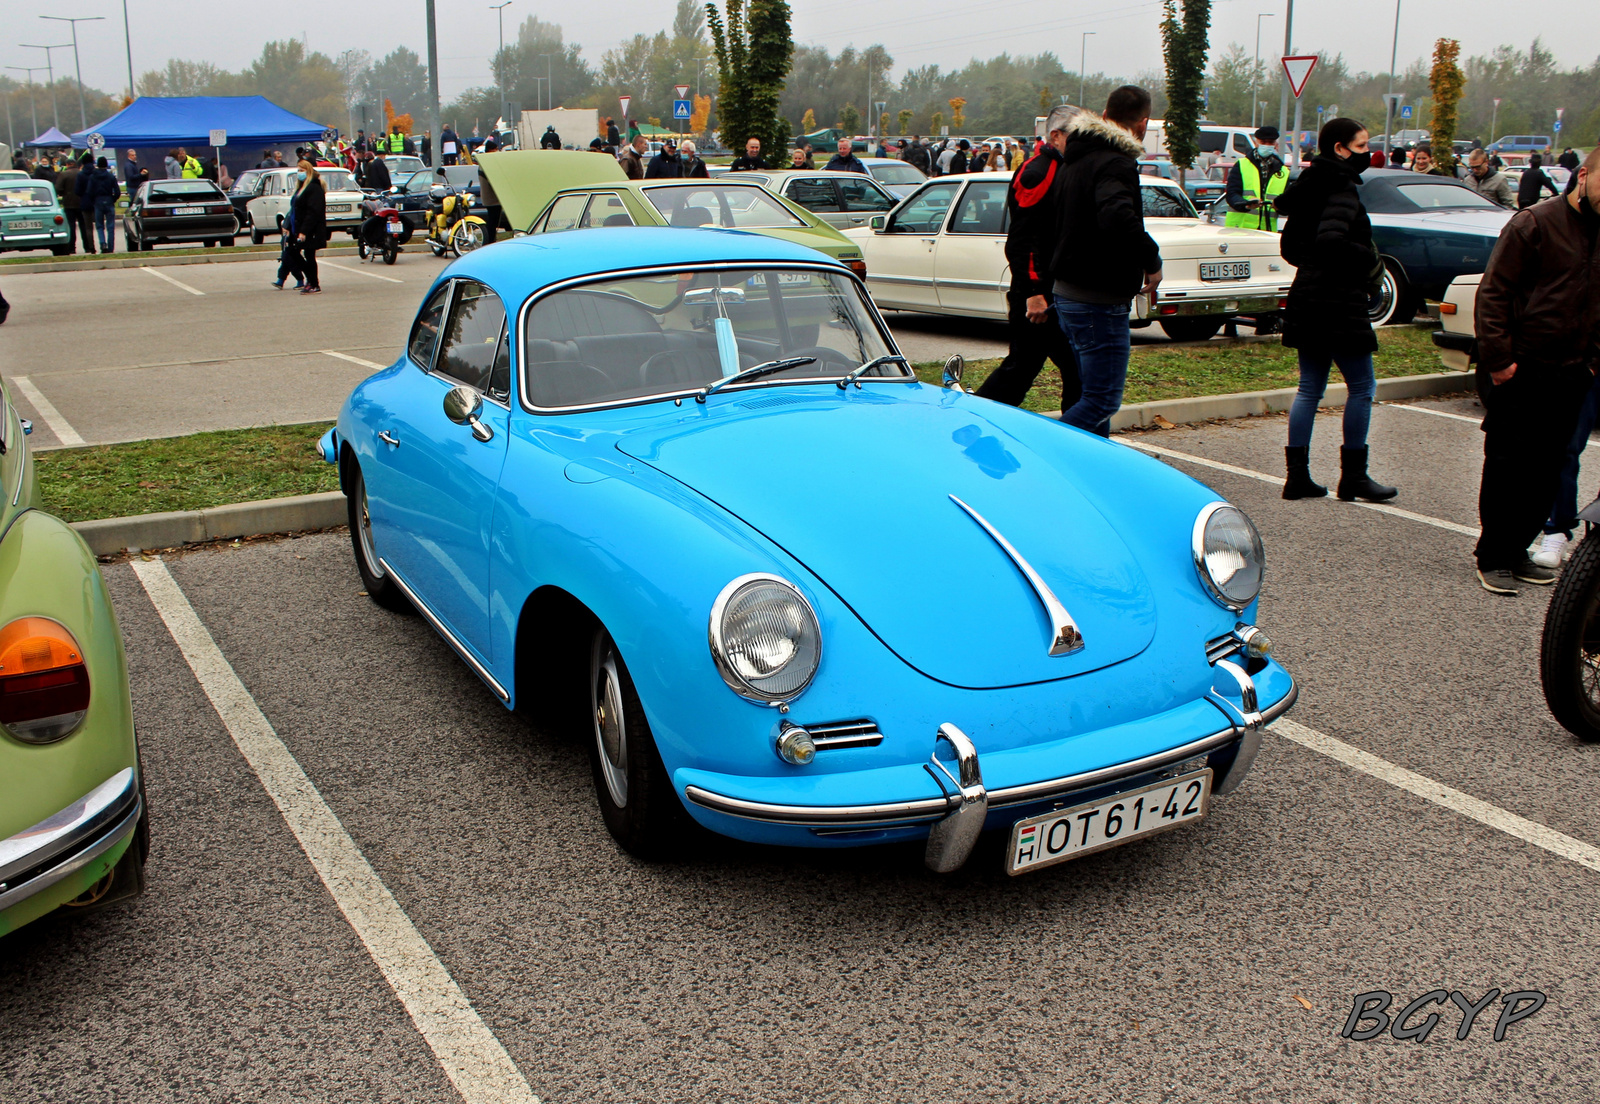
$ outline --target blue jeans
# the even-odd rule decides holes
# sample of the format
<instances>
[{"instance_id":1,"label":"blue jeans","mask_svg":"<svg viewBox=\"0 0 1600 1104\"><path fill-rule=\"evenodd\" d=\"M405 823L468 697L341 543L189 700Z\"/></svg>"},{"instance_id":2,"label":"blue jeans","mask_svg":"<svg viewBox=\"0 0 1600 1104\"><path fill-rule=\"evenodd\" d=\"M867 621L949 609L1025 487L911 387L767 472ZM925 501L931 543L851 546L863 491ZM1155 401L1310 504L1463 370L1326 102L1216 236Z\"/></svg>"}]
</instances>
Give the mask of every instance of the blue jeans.
<instances>
[{"instance_id":1,"label":"blue jeans","mask_svg":"<svg viewBox=\"0 0 1600 1104\"><path fill-rule=\"evenodd\" d=\"M1343 413L1343 445L1348 448L1364 447L1367 441L1375 383L1372 359L1369 353L1341 356L1299 350L1298 355L1300 382L1289 416L1288 447L1308 447L1311 441L1315 415L1325 392L1331 367L1336 362L1347 386L1348 394Z\"/></svg>"},{"instance_id":2,"label":"blue jeans","mask_svg":"<svg viewBox=\"0 0 1600 1104\"><path fill-rule=\"evenodd\" d=\"M1564 532L1570 537L1577 526L1577 482L1581 457L1600 413L1600 378L1591 386L1581 408L1577 425L1567 448L1566 459L1559 478L1557 493L1551 514L1543 530L1545 534Z\"/></svg>"},{"instance_id":3,"label":"blue jeans","mask_svg":"<svg viewBox=\"0 0 1600 1104\"><path fill-rule=\"evenodd\" d=\"M1053 300L1060 325L1076 355L1082 387L1081 397L1061 415L1063 423L1109 437L1109 421L1120 407L1128 369L1131 346L1129 319L1130 303L1094 304L1059 298Z\"/></svg>"},{"instance_id":4,"label":"blue jeans","mask_svg":"<svg viewBox=\"0 0 1600 1104\"><path fill-rule=\"evenodd\" d=\"M94 224L99 240L101 252L109 252L113 250L115 242L115 200L108 197L100 197L95 200L94 215Z\"/></svg>"}]
</instances>

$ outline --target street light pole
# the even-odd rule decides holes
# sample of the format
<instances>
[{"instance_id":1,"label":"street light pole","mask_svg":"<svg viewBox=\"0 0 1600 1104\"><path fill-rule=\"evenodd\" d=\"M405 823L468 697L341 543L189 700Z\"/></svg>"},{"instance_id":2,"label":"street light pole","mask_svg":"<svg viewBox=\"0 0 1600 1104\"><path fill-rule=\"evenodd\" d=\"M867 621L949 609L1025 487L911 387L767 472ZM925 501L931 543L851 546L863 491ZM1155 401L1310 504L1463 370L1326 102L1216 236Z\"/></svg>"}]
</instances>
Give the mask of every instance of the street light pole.
<instances>
[{"instance_id":1,"label":"street light pole","mask_svg":"<svg viewBox=\"0 0 1600 1104\"><path fill-rule=\"evenodd\" d=\"M1396 66L1401 0L1396 0L1396 7L1388 90L1386 98L1386 114L1384 146L1386 160L1391 152L1392 138L1392 125L1395 108L1394 95L1394 83Z\"/></svg>"},{"instance_id":2,"label":"street light pole","mask_svg":"<svg viewBox=\"0 0 1600 1104\"><path fill-rule=\"evenodd\" d=\"M436 27L435 0L425 0L425 10L428 62L428 97L427 106L428 138L433 147L431 151L436 162L442 166L443 156L441 136L438 73L437 35Z\"/></svg>"},{"instance_id":3,"label":"street light pole","mask_svg":"<svg viewBox=\"0 0 1600 1104\"><path fill-rule=\"evenodd\" d=\"M553 85L552 54L547 54L536 55L545 59L547 63L547 72L545 80L546 108L552 110L554 105L553 96Z\"/></svg>"},{"instance_id":4,"label":"street light pole","mask_svg":"<svg viewBox=\"0 0 1600 1104\"><path fill-rule=\"evenodd\" d=\"M1493 100L1490 135L1491 144L1497 141L1498 137L1496 133L1498 108L1501 102L1500 97Z\"/></svg>"},{"instance_id":5,"label":"street light pole","mask_svg":"<svg viewBox=\"0 0 1600 1104\"><path fill-rule=\"evenodd\" d=\"M51 93L52 115L52 125L59 128L59 114L57 109L53 76L52 50L58 48L66 48L69 44L60 44L48 46L29 44L19 44L26 48L38 48L46 51L47 65L45 69Z\"/></svg>"},{"instance_id":6,"label":"street light pole","mask_svg":"<svg viewBox=\"0 0 1600 1104\"><path fill-rule=\"evenodd\" d=\"M74 53L77 86L80 103L80 130L87 129L86 109L84 99L81 72L76 34L76 23L82 21L103 21L105 17L75 17L41 16L42 19L70 22L72 29L72 45Z\"/></svg>"},{"instance_id":7,"label":"street light pole","mask_svg":"<svg viewBox=\"0 0 1600 1104\"><path fill-rule=\"evenodd\" d=\"M1253 129L1258 126L1257 115L1257 91L1259 67L1261 19L1275 17L1275 13L1258 13L1256 32L1255 58L1253 63L1251 92L1252 98L1252 116L1251 125Z\"/></svg>"},{"instance_id":8,"label":"street light pole","mask_svg":"<svg viewBox=\"0 0 1600 1104\"><path fill-rule=\"evenodd\" d=\"M1083 32L1080 43L1080 93L1078 99L1078 106L1084 106L1086 74L1086 39L1097 32Z\"/></svg>"},{"instance_id":9,"label":"street light pole","mask_svg":"<svg viewBox=\"0 0 1600 1104\"><path fill-rule=\"evenodd\" d=\"M129 95L130 101L137 96L134 79L134 72L131 57L131 34L129 28L129 24L127 0L123 0L123 5L125 29L125 45L127 53L127 60L129 80Z\"/></svg>"},{"instance_id":10,"label":"street light pole","mask_svg":"<svg viewBox=\"0 0 1600 1104\"><path fill-rule=\"evenodd\" d=\"M1280 103L1280 116L1278 126L1280 134L1287 132L1289 121L1288 112L1290 88L1287 72L1282 75ZM1294 0L1287 0L1285 36L1283 56L1293 55L1292 42L1293 7ZM1298 143L1298 134L1294 141Z\"/></svg>"},{"instance_id":11,"label":"street light pole","mask_svg":"<svg viewBox=\"0 0 1600 1104\"><path fill-rule=\"evenodd\" d=\"M503 75L500 68L500 63L504 48L503 19L503 9L511 4L514 0L506 0L498 5L490 5L491 10L496 10L499 23L499 51L496 56L495 70L500 93L500 116L503 121L507 109L507 105Z\"/></svg>"},{"instance_id":12,"label":"street light pole","mask_svg":"<svg viewBox=\"0 0 1600 1104\"><path fill-rule=\"evenodd\" d=\"M33 91L34 83L31 74L36 71L43 71L37 67L33 68L13 66L7 66L6 68L27 73L27 77L30 96L30 109L35 137L40 133L37 121L36 99Z\"/></svg>"}]
</instances>

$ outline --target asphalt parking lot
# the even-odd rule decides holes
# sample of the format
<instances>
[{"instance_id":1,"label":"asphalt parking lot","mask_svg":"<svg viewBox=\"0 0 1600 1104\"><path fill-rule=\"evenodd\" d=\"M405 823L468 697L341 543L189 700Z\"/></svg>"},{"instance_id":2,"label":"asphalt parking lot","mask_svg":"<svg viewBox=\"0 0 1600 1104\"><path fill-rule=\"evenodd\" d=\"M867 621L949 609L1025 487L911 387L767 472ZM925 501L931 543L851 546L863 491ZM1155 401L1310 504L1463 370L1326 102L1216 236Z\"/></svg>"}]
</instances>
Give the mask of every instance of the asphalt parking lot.
<instances>
[{"instance_id":1,"label":"asphalt parking lot","mask_svg":"<svg viewBox=\"0 0 1600 1104\"><path fill-rule=\"evenodd\" d=\"M0 362L9 377L19 376L20 408L35 424L34 449L106 443L264 425L331 420L356 382L395 359L426 289L447 262L413 246L394 266L366 263L353 256L320 259L322 296L305 296L271 287L277 261L265 260L60 273L0 273L12 311L0 334ZM915 361L941 360L956 351L970 359L1003 356L1007 347L1004 323L888 311L886 317L903 351ZM1137 342L1165 342L1158 327L1134 331Z\"/></svg>"},{"instance_id":2,"label":"asphalt parking lot","mask_svg":"<svg viewBox=\"0 0 1600 1104\"><path fill-rule=\"evenodd\" d=\"M659 1101L1573 1101L1599 1098L1600 853L1598 748L1579 745L1544 710L1535 665L1545 594L1497 598L1476 587L1470 562L1481 439L1469 399L1374 411L1373 474L1402 488L1391 509L1279 498L1284 421L1264 418L1128 436L1250 512L1267 542L1269 568L1259 618L1302 690L1298 705L1267 739L1252 776L1198 825L1013 879L991 838L956 875L926 874L915 848L802 853L724 843L654 867L626 858L604 833L582 743L510 716L420 619L387 613L364 598L343 532L106 566L125 635L154 820L148 894L121 909L29 927L0 943L0 1083L8 1100ZM1496 998L1462 1041L1452 1004L1425 1042L1340 1037L1356 994L1390 992L1393 1012L1436 988L1477 1003L1489 990L1541 992L1549 1003L1495 1039ZM1314 473L1334 476L1338 414L1319 418Z\"/></svg>"}]
</instances>

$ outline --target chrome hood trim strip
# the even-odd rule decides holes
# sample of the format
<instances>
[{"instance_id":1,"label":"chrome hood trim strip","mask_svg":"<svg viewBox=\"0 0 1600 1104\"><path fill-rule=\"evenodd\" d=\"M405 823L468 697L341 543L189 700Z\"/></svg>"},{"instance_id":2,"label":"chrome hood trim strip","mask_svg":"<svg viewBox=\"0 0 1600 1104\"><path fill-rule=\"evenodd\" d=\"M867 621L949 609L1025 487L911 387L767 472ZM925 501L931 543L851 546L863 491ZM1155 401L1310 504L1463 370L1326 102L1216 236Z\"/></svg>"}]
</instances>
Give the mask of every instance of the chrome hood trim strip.
<instances>
[{"instance_id":1,"label":"chrome hood trim strip","mask_svg":"<svg viewBox=\"0 0 1600 1104\"><path fill-rule=\"evenodd\" d=\"M1051 623L1052 639L1048 652L1049 656L1061 656L1076 653L1086 646L1081 632L1070 614L1034 569L999 531L970 506L952 493L949 498L973 519L996 543L1023 575L1035 593Z\"/></svg>"}]
</instances>

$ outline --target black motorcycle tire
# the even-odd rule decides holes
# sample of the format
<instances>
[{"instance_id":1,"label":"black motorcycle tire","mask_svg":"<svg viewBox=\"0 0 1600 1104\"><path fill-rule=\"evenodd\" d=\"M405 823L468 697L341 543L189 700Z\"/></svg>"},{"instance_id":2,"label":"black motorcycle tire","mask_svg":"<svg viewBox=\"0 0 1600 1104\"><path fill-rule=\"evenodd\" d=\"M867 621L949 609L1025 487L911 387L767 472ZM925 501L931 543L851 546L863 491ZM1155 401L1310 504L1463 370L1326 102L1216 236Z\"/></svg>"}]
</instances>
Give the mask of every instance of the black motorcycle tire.
<instances>
[{"instance_id":1,"label":"black motorcycle tire","mask_svg":"<svg viewBox=\"0 0 1600 1104\"><path fill-rule=\"evenodd\" d=\"M1586 743L1600 742L1600 528L1586 535L1568 561L1552 593L1541 640L1540 675L1547 705L1558 723Z\"/></svg>"},{"instance_id":2,"label":"black motorcycle tire","mask_svg":"<svg viewBox=\"0 0 1600 1104\"><path fill-rule=\"evenodd\" d=\"M398 246L391 240L386 246L383 252L383 260L386 265L393 265L396 263L399 251Z\"/></svg>"},{"instance_id":3,"label":"black motorcycle tire","mask_svg":"<svg viewBox=\"0 0 1600 1104\"><path fill-rule=\"evenodd\" d=\"M358 251L358 259L365 260L368 256L368 246L364 238L358 237L357 241Z\"/></svg>"}]
</instances>

